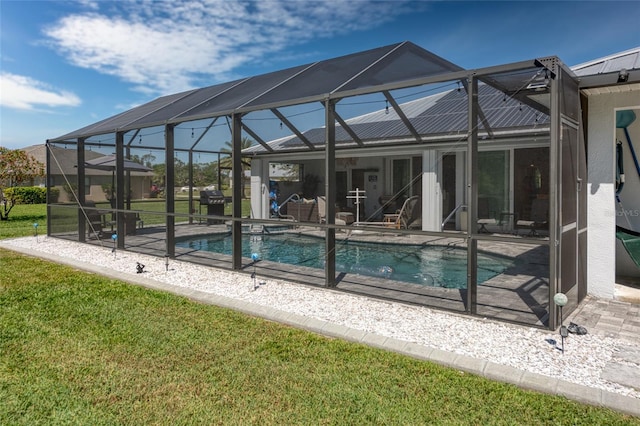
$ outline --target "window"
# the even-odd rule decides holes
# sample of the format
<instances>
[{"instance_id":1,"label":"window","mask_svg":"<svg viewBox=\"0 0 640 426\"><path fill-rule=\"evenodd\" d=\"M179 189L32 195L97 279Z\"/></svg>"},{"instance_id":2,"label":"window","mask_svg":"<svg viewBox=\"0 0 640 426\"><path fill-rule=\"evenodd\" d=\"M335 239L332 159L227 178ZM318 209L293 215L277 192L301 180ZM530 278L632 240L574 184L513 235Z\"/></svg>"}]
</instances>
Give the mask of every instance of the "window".
<instances>
[{"instance_id":1,"label":"window","mask_svg":"<svg viewBox=\"0 0 640 426\"><path fill-rule=\"evenodd\" d=\"M397 159L392 160L392 193L402 199L406 198L413 195L419 195L422 191L421 185L422 165L422 156L414 156L416 157Z\"/></svg>"},{"instance_id":2,"label":"window","mask_svg":"<svg viewBox=\"0 0 640 426\"><path fill-rule=\"evenodd\" d=\"M303 176L304 168L302 164L288 163L269 163L269 179L275 181L279 181L300 182L303 180Z\"/></svg>"},{"instance_id":3,"label":"window","mask_svg":"<svg viewBox=\"0 0 640 426\"><path fill-rule=\"evenodd\" d=\"M499 219L500 214L509 210L509 151L492 151L488 152L480 152L478 156L478 217Z\"/></svg>"},{"instance_id":4,"label":"window","mask_svg":"<svg viewBox=\"0 0 640 426\"><path fill-rule=\"evenodd\" d=\"M393 195L407 197L410 195L410 189L409 184L411 180L411 161L408 157L404 159L396 159L392 161L392 169L393 173L392 188Z\"/></svg>"},{"instance_id":5,"label":"window","mask_svg":"<svg viewBox=\"0 0 640 426\"><path fill-rule=\"evenodd\" d=\"M515 149L514 154L514 209L519 219L529 220L532 206L533 200L543 198L548 198L549 194L549 148L544 147L540 148L535 148Z\"/></svg>"}]
</instances>

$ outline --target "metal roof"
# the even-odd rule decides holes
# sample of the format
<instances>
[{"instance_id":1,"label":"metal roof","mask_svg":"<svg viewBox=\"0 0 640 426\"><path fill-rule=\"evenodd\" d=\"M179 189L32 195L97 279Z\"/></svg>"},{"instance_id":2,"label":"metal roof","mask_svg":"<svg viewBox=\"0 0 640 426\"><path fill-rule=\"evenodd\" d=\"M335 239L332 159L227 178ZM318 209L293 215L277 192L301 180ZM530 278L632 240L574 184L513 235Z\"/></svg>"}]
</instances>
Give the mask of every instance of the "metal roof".
<instances>
[{"instance_id":1,"label":"metal roof","mask_svg":"<svg viewBox=\"0 0 640 426\"><path fill-rule=\"evenodd\" d=\"M632 69L640 69L640 46L632 49L580 64L571 67L572 71L578 76L592 75L613 72L617 72L623 69L631 70Z\"/></svg>"},{"instance_id":2,"label":"metal roof","mask_svg":"<svg viewBox=\"0 0 640 426\"><path fill-rule=\"evenodd\" d=\"M331 59L225 83L161 97L145 104L51 140L51 142L70 140L167 124L191 121L206 118L323 100L329 96L339 98L341 93L376 91L375 87L381 84L393 84L420 78L436 76L463 69L409 42L395 44Z\"/></svg>"},{"instance_id":3,"label":"metal roof","mask_svg":"<svg viewBox=\"0 0 640 426\"><path fill-rule=\"evenodd\" d=\"M573 66L571 69L580 79L580 88L588 94L599 93L597 90L592 91L587 90L602 87L612 87L614 91L626 91L630 89L637 90L640 82L640 47L631 49L587 62Z\"/></svg>"},{"instance_id":4,"label":"metal roof","mask_svg":"<svg viewBox=\"0 0 640 426\"><path fill-rule=\"evenodd\" d=\"M466 92L453 89L399 105L419 135L428 135L430 140L441 141L445 138L466 138L468 127L468 100ZM480 84L478 89L479 105L494 133L506 134L515 130L548 128L550 122L549 116L513 98L504 95L504 93L486 84ZM381 110L346 120L346 122L362 141L365 145L416 142L412 134L393 110ZM292 135L267 143L275 151L296 150L307 147L299 137ZM324 126L306 131L302 134L317 148L324 146L325 138ZM355 147L356 143L342 126L336 124L336 146L341 147ZM266 149L260 145L256 145L242 151L246 154L257 153L265 153ZM479 123L480 132L485 131L483 124Z\"/></svg>"},{"instance_id":5,"label":"metal roof","mask_svg":"<svg viewBox=\"0 0 640 426\"><path fill-rule=\"evenodd\" d=\"M530 129L534 130L549 126L549 115L504 94L511 92L518 92L522 84L522 75L530 74L529 69L491 79L506 90L502 92L489 85L479 85L479 106L486 116L492 131L504 134L518 130ZM466 135L468 107L466 93L455 90L450 90L445 92L402 104L401 108L413 127L422 135L429 135L428 139L435 141L457 135ZM623 85L628 91L637 88L640 75L640 47L574 66L570 69L581 79L580 85L582 89L601 86L614 87ZM377 111L350 119L345 121L365 145L415 142L415 138L393 110L382 109ZM268 142L273 151L280 152L303 149L305 145L295 134ZM341 126L336 125L336 147L355 147L356 144L351 137ZM318 149L324 145L324 128L317 128L304 132L304 136ZM264 147L257 145L243 151L245 153L262 153L267 151ZM621 72L629 72L630 77L629 81L618 81ZM483 123L479 122L480 132L484 129Z\"/></svg>"},{"instance_id":6,"label":"metal roof","mask_svg":"<svg viewBox=\"0 0 640 426\"><path fill-rule=\"evenodd\" d=\"M51 175L71 174L75 176L77 168L77 151L74 149L66 149L60 146L50 145L48 149L51 155L51 161L49 165ZM27 147L22 150L32 156L43 164L47 164L47 147L44 143ZM110 170L103 170L87 167L84 173L88 176L109 176L112 174ZM88 162L107 157L98 152L88 150L84 152L85 158ZM149 176L148 172L142 169L139 171L131 171L132 176Z\"/></svg>"}]
</instances>

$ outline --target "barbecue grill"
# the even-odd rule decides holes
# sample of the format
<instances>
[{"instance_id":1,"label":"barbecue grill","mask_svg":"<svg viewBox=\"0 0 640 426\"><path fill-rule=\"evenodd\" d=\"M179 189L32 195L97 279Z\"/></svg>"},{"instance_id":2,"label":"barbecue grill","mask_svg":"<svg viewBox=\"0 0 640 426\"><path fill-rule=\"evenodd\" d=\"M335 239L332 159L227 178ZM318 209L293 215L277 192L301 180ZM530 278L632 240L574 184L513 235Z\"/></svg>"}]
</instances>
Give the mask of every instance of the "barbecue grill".
<instances>
[{"instance_id":1,"label":"barbecue grill","mask_svg":"<svg viewBox=\"0 0 640 426\"><path fill-rule=\"evenodd\" d=\"M225 197L222 191L216 190L208 190L204 191L200 191L200 206L207 205L207 216L224 216ZM223 223L223 219L207 219L207 224Z\"/></svg>"}]
</instances>

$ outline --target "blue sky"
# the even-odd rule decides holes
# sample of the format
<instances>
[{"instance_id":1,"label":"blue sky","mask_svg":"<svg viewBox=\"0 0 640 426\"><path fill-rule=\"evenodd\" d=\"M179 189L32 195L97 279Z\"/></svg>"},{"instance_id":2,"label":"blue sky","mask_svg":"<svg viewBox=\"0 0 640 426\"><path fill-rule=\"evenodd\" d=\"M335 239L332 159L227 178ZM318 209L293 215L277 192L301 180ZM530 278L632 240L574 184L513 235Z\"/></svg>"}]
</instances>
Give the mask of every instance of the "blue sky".
<instances>
[{"instance_id":1,"label":"blue sky","mask_svg":"<svg viewBox=\"0 0 640 426\"><path fill-rule=\"evenodd\" d=\"M163 95L249 76L408 40L464 68L476 68L554 55L570 66L640 46L640 1L572 1L554 2L532 1L385 1L341 0L325 1L265 0L254 2L237 2L214 0L186 1L14 1L0 0L0 146L14 149L44 142Z\"/></svg>"}]
</instances>

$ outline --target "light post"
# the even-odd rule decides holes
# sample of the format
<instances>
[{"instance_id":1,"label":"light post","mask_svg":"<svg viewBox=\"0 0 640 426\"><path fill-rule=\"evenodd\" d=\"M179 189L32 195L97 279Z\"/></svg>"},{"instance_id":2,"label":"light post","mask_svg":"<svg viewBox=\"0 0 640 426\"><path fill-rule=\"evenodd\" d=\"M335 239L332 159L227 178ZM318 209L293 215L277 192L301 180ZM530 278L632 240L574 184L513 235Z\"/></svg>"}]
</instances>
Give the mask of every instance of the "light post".
<instances>
[{"instance_id":1,"label":"light post","mask_svg":"<svg viewBox=\"0 0 640 426\"><path fill-rule=\"evenodd\" d=\"M567 296L562 293L556 293L553 299L555 304L560 307L560 320L561 318L560 324L561 324L560 328L560 332L562 344L562 351L564 354L564 339L568 336L568 332L567 327L563 325L563 306L567 305L568 300Z\"/></svg>"},{"instance_id":2,"label":"light post","mask_svg":"<svg viewBox=\"0 0 640 426\"><path fill-rule=\"evenodd\" d=\"M251 258L252 256L253 264L253 271L251 275L252 283L252 290L255 291L257 287L256 282L256 263L259 259L259 257L258 253L252 253Z\"/></svg>"},{"instance_id":3,"label":"light post","mask_svg":"<svg viewBox=\"0 0 640 426\"><path fill-rule=\"evenodd\" d=\"M111 236L112 242L113 240L113 245L112 252L114 255L114 259L116 255L116 249L117 233L113 233Z\"/></svg>"}]
</instances>

